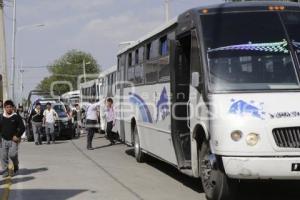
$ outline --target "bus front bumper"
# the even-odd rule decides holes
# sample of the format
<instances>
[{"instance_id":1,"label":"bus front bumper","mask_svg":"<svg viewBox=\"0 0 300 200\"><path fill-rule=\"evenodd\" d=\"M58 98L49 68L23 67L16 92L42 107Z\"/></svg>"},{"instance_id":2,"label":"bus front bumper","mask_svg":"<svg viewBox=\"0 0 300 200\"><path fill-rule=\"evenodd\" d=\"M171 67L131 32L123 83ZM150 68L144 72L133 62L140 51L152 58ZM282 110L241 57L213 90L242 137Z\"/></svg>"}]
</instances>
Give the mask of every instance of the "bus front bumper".
<instances>
[{"instance_id":1,"label":"bus front bumper","mask_svg":"<svg viewBox=\"0 0 300 200\"><path fill-rule=\"evenodd\" d=\"M228 177L236 179L264 179L287 180L300 180L300 157L222 157L224 168L226 173Z\"/></svg>"}]
</instances>

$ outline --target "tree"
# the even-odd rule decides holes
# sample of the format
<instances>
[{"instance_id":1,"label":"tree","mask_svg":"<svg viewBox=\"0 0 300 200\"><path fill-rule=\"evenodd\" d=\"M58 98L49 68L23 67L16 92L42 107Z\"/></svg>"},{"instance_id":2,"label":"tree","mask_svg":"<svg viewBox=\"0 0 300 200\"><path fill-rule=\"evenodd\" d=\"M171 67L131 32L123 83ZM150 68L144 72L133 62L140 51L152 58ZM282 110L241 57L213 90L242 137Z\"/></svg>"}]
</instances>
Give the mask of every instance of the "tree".
<instances>
[{"instance_id":1,"label":"tree","mask_svg":"<svg viewBox=\"0 0 300 200\"><path fill-rule=\"evenodd\" d=\"M71 50L66 53L47 67L51 75L43 79L37 87L37 89L50 92L51 86L54 83L58 81L68 81L72 86L74 91L78 89L78 79L83 73L83 62L88 63L85 68L86 74L95 74L95 76L100 73L100 68L96 60L92 56L91 54L82 51L76 50ZM60 95L66 92L70 91L70 87L66 84L54 84L53 91L56 95ZM87 78L87 81L91 79L92 78Z\"/></svg>"}]
</instances>

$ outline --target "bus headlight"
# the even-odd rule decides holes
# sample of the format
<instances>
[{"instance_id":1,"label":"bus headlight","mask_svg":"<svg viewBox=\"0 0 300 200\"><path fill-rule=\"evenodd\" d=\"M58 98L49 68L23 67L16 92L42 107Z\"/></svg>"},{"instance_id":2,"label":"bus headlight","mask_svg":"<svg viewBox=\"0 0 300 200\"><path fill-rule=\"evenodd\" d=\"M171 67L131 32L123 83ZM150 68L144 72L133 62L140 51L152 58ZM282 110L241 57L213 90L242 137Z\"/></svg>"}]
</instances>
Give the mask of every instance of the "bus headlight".
<instances>
[{"instance_id":1,"label":"bus headlight","mask_svg":"<svg viewBox=\"0 0 300 200\"><path fill-rule=\"evenodd\" d=\"M236 142L237 142L241 139L243 134L242 133L240 130L236 130L232 132L231 135L231 139Z\"/></svg>"},{"instance_id":2,"label":"bus headlight","mask_svg":"<svg viewBox=\"0 0 300 200\"><path fill-rule=\"evenodd\" d=\"M258 143L259 139L260 139L259 134L253 133L251 133L247 135L246 140L247 144L250 146L254 146Z\"/></svg>"}]
</instances>

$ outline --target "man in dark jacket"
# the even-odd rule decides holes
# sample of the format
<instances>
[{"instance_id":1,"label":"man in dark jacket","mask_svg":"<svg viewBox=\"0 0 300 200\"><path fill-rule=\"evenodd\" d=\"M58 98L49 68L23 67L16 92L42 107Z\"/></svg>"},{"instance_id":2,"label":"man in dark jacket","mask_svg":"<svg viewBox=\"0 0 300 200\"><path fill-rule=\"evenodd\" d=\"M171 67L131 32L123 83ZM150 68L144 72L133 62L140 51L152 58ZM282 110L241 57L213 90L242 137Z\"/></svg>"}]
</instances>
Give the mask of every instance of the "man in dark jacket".
<instances>
[{"instance_id":1,"label":"man in dark jacket","mask_svg":"<svg viewBox=\"0 0 300 200\"><path fill-rule=\"evenodd\" d=\"M33 133L34 137L35 145L41 145L42 143L41 137L41 133L43 121L43 111L41 109L41 105L40 103L36 103L35 109L33 109L29 117L28 122L32 124Z\"/></svg>"},{"instance_id":2,"label":"man in dark jacket","mask_svg":"<svg viewBox=\"0 0 300 200\"><path fill-rule=\"evenodd\" d=\"M11 100L7 100L4 104L4 111L3 115L0 115L1 143L0 148L1 146L1 158L2 170L1 174L2 174L4 178L9 176L8 163L9 165L9 157L12 161L14 166L14 174L18 172L19 168L18 155L18 147L21 140L21 137L24 131L25 131L25 127L22 118L13 111L14 109L14 104Z\"/></svg>"}]
</instances>

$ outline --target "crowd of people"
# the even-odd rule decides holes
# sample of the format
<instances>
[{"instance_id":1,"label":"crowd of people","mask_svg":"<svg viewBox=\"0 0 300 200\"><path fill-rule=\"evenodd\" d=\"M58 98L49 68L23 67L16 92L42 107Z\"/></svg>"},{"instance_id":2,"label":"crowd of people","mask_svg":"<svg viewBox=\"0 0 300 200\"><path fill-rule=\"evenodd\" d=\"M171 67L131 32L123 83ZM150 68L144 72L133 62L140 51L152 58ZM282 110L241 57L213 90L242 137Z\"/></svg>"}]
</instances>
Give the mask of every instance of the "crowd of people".
<instances>
[{"instance_id":1,"label":"crowd of people","mask_svg":"<svg viewBox=\"0 0 300 200\"><path fill-rule=\"evenodd\" d=\"M18 150L22 135L25 133L25 125L22 117L16 108L13 101L9 100L4 102L0 101L0 159L2 168L0 173L4 178L13 175L17 174L19 169ZM115 125L115 113L112 99L108 98L105 102L105 106L100 102L92 104L87 108L86 112L81 108L79 104L76 104L71 116L73 120L75 128L75 134L78 138L83 127L82 122L83 115L85 114L86 120L86 124L85 129L87 129L87 150L93 150L92 143L95 132L99 131L98 126L99 111L99 107L104 106L103 113L106 119L106 136L112 146L118 138L112 131L112 130ZM41 131L43 127L45 127L46 137L46 142L47 144L55 143L54 124L58 116L58 115L52 107L50 102L46 104L46 109L43 111L40 103L36 103L28 119L32 124L35 145L42 145ZM13 164L13 174L9 174L9 160L11 160Z\"/></svg>"},{"instance_id":2,"label":"crowd of people","mask_svg":"<svg viewBox=\"0 0 300 200\"><path fill-rule=\"evenodd\" d=\"M73 135L77 138L80 137L83 127L87 130L87 150L93 150L92 143L95 132L98 132L99 128L99 118L100 112L105 119L106 123L106 135L111 145L115 144L116 137L112 131L112 129L115 125L115 114L113 106L113 102L112 98L108 98L104 104L100 101L96 103L89 105L86 110L82 109L79 104L75 104L75 109L71 110L67 109L68 118L72 119L75 134ZM36 103L34 109L31 113L28 119L31 122L34 136L34 140L36 145L41 145L42 143L41 135L42 135L41 131L44 126L47 140L47 144L51 144L50 141L55 144L54 123L58 119L58 115L55 111L51 106L51 103L47 103L45 111L42 111L40 103ZM83 117L86 120L85 127L83 125ZM100 109L100 107L104 107L104 109Z\"/></svg>"}]
</instances>

